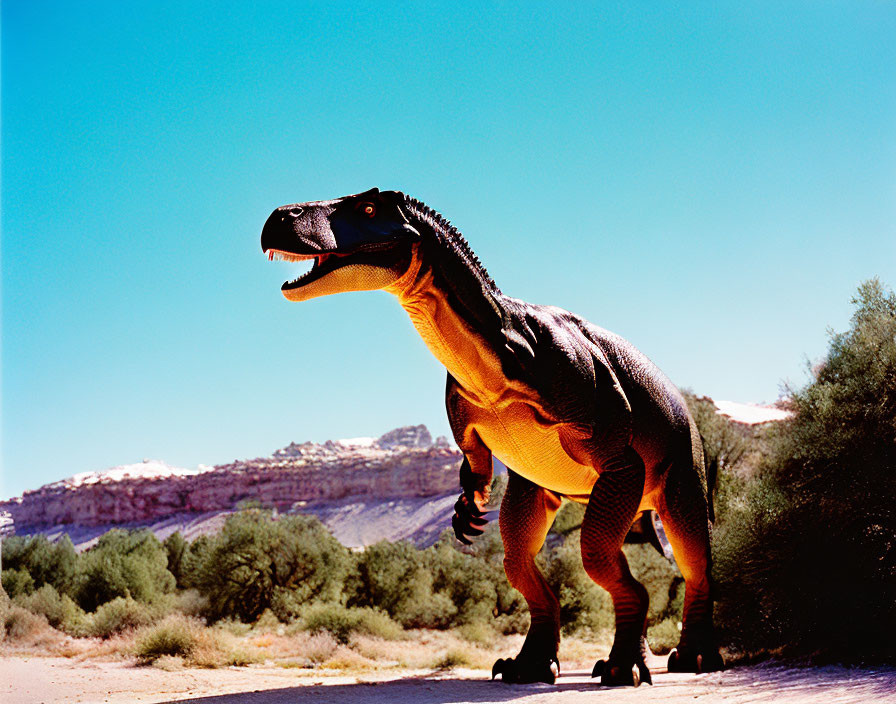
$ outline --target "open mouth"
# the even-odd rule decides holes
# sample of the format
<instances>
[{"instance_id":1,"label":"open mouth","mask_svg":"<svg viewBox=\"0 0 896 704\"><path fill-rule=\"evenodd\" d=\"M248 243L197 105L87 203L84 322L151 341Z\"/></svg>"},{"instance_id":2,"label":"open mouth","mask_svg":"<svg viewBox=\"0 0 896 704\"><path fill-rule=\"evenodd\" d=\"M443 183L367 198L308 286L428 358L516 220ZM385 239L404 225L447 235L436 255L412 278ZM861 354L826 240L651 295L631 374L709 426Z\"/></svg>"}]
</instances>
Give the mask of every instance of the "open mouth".
<instances>
[{"instance_id":1,"label":"open mouth","mask_svg":"<svg viewBox=\"0 0 896 704\"><path fill-rule=\"evenodd\" d=\"M330 252L310 254L299 254L280 249L272 248L267 249L265 253L270 261L305 262L311 261L311 267L299 276L282 284L281 290L285 291L300 288L344 266L352 264L382 265L383 259L394 247L394 243L379 243L354 249L350 252Z\"/></svg>"},{"instance_id":2,"label":"open mouth","mask_svg":"<svg viewBox=\"0 0 896 704\"><path fill-rule=\"evenodd\" d=\"M281 290L287 290L294 289L306 284L335 269L339 266L335 260L346 255L340 255L333 253L324 253L312 255L303 255L276 249L268 249L267 254L269 261L307 262L311 260L311 267L299 276L282 284Z\"/></svg>"}]
</instances>

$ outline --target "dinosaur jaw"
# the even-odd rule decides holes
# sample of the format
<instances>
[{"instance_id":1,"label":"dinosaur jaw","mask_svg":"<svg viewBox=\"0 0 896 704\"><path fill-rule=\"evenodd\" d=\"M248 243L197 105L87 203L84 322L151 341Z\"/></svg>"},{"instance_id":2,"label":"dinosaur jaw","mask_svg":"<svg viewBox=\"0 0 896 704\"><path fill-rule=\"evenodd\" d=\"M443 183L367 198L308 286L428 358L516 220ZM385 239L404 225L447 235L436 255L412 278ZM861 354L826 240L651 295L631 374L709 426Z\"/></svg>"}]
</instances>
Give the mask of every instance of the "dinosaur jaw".
<instances>
[{"instance_id":1,"label":"dinosaur jaw","mask_svg":"<svg viewBox=\"0 0 896 704\"><path fill-rule=\"evenodd\" d=\"M393 247L362 250L350 253L332 252L322 252L314 254L300 254L279 249L267 249L268 259L294 262L312 260L312 267L298 278L282 283L281 290L285 298L295 302L346 291L373 290L384 288L394 282L398 274L386 261L395 257L390 251Z\"/></svg>"}]
</instances>

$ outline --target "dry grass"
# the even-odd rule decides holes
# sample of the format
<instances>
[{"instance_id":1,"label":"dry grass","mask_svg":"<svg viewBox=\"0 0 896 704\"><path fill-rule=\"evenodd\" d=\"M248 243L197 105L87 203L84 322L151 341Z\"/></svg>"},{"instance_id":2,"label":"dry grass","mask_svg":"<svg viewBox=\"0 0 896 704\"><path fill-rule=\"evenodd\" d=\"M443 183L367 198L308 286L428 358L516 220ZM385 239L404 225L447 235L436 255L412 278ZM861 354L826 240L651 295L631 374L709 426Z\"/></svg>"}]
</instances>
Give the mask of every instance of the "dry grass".
<instances>
[{"instance_id":1,"label":"dry grass","mask_svg":"<svg viewBox=\"0 0 896 704\"><path fill-rule=\"evenodd\" d=\"M311 673L320 671L358 673L374 670L404 669L437 671L458 668L489 670L496 659L515 655L522 645L523 637L498 635L489 624L472 625L453 631L415 630L401 632L398 640L389 623L385 629L375 620L373 628L361 618L358 631L344 631L340 612L335 634L315 623L316 629L306 630L310 624L299 622L289 627L270 619L262 619L252 626L230 623L208 626L198 618L175 613L156 623L128 629L98 637L74 638L51 627L46 618L13 604L9 604L1 611L4 639L0 643L0 654L54 655L85 661L95 659L123 659L169 671L190 667L215 668L264 662ZM560 657L564 670L590 669L597 659L606 655L610 644L608 639L565 638L561 644ZM369 632L383 629L387 638Z\"/></svg>"}]
</instances>

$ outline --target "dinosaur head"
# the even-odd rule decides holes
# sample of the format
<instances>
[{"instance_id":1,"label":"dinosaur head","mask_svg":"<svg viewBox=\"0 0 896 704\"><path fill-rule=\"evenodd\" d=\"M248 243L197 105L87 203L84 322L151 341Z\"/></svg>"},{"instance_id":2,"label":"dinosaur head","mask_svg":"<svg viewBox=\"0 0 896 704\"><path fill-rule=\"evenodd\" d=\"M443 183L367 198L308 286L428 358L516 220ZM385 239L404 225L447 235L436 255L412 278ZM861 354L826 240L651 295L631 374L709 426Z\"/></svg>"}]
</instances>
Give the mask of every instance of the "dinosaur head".
<instances>
[{"instance_id":1,"label":"dinosaur head","mask_svg":"<svg viewBox=\"0 0 896 704\"><path fill-rule=\"evenodd\" d=\"M408 221L402 209L406 198L400 192L373 190L333 200L293 204L280 207L271 214L264 226L261 237L261 247L270 259L293 261L312 260L312 268L294 280L285 282L281 288L284 296L291 301L299 301L339 292L382 289L397 281L407 270L412 260L413 248L421 236Z\"/></svg>"}]
</instances>

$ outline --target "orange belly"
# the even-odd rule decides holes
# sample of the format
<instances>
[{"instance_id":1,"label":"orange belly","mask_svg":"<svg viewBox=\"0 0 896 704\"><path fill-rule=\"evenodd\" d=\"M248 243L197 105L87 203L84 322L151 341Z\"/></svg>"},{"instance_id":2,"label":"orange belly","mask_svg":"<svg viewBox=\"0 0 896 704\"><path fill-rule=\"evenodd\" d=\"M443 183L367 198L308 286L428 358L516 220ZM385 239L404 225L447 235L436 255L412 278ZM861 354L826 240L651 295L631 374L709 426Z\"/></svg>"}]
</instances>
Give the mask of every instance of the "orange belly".
<instances>
[{"instance_id":1,"label":"orange belly","mask_svg":"<svg viewBox=\"0 0 896 704\"><path fill-rule=\"evenodd\" d=\"M472 420L480 437L496 458L516 473L543 487L563 495L573 497L588 497L599 474L593 466L578 462L571 457L561 441L561 425L539 417L532 406L524 402L516 402L497 410L482 408L477 411Z\"/></svg>"}]
</instances>

